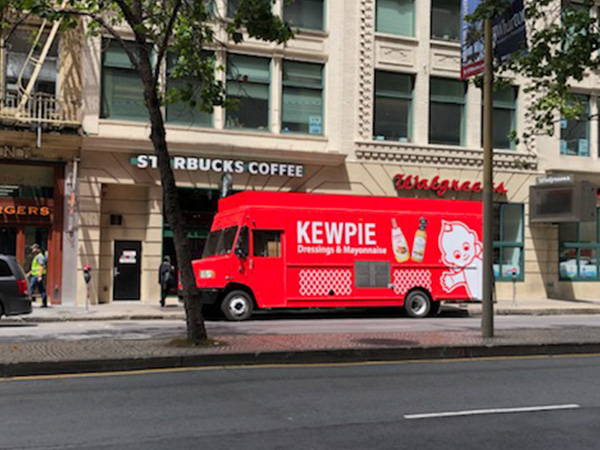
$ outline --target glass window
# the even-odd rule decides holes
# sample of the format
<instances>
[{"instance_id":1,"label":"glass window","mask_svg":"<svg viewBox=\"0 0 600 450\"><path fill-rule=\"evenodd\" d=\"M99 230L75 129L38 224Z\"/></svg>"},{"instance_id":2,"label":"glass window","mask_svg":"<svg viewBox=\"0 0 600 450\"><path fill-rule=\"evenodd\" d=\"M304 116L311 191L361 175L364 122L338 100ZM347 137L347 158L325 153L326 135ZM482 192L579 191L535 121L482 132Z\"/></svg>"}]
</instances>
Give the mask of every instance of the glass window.
<instances>
[{"instance_id":1,"label":"glass window","mask_svg":"<svg viewBox=\"0 0 600 450\"><path fill-rule=\"evenodd\" d=\"M9 277L13 276L12 272L7 262L0 260L0 277Z\"/></svg>"},{"instance_id":2,"label":"glass window","mask_svg":"<svg viewBox=\"0 0 600 450\"><path fill-rule=\"evenodd\" d=\"M454 145L463 145L464 139L464 132L466 83L456 80L440 78L431 78L430 93L429 143L433 144Z\"/></svg>"},{"instance_id":3,"label":"glass window","mask_svg":"<svg viewBox=\"0 0 600 450\"><path fill-rule=\"evenodd\" d=\"M269 121L270 59L241 55L230 55L227 64L227 97L238 102L235 108L228 108L226 112L226 127L231 128L239 128L265 130L269 130Z\"/></svg>"},{"instance_id":4,"label":"glass window","mask_svg":"<svg viewBox=\"0 0 600 450\"><path fill-rule=\"evenodd\" d=\"M254 230L253 233L254 256L263 257L281 257L281 231L265 230Z\"/></svg>"},{"instance_id":5,"label":"glass window","mask_svg":"<svg viewBox=\"0 0 600 450\"><path fill-rule=\"evenodd\" d=\"M29 29L23 28L17 30L11 34L6 43L7 54L6 57L6 77L5 81L6 85L7 95L16 95L19 89L18 82L19 75L23 69L20 88L26 88L34 69L34 64L30 63L25 65L29 52L34 45L37 29ZM57 65L58 59L59 38L56 37L53 42L45 59L34 87L34 92L52 95L56 94ZM48 33L44 33L40 39L32 55L35 58L39 58L43 45L48 40Z\"/></svg>"},{"instance_id":6,"label":"glass window","mask_svg":"<svg viewBox=\"0 0 600 450\"><path fill-rule=\"evenodd\" d=\"M291 26L308 29L323 30L324 28L324 0L289 0L284 2L284 20L288 22Z\"/></svg>"},{"instance_id":7,"label":"glass window","mask_svg":"<svg viewBox=\"0 0 600 450\"><path fill-rule=\"evenodd\" d=\"M388 72L376 71L375 76L375 99L374 110L373 139L378 140L391 140L405 142L411 140L412 128L412 108L413 86L414 77L410 75Z\"/></svg>"},{"instance_id":8,"label":"glass window","mask_svg":"<svg viewBox=\"0 0 600 450\"><path fill-rule=\"evenodd\" d=\"M515 149L515 143L510 134L516 129L516 118L517 96L518 90L515 86L499 89L494 91L493 96L493 147L499 149ZM482 107L481 136L481 143L483 146L483 109Z\"/></svg>"},{"instance_id":9,"label":"glass window","mask_svg":"<svg viewBox=\"0 0 600 450\"><path fill-rule=\"evenodd\" d=\"M559 277L561 280L576 281L596 281L600 280L600 273L598 265L598 254L600 251L600 242L598 220L591 222L567 223L559 223Z\"/></svg>"},{"instance_id":10,"label":"glass window","mask_svg":"<svg viewBox=\"0 0 600 450\"><path fill-rule=\"evenodd\" d=\"M208 236L202 258L220 255L225 255L231 253L238 226L234 226L223 229L211 231Z\"/></svg>"},{"instance_id":11,"label":"glass window","mask_svg":"<svg viewBox=\"0 0 600 450\"><path fill-rule=\"evenodd\" d=\"M302 63L298 62L284 61L283 66L282 133L294 132L318 135L323 135L323 66L319 64Z\"/></svg>"},{"instance_id":12,"label":"glass window","mask_svg":"<svg viewBox=\"0 0 600 450\"><path fill-rule=\"evenodd\" d=\"M583 112L580 118L572 119L562 119L560 122L560 154L580 156L590 156L589 145L589 96L583 95L577 95L578 100L583 104Z\"/></svg>"},{"instance_id":13,"label":"glass window","mask_svg":"<svg viewBox=\"0 0 600 450\"><path fill-rule=\"evenodd\" d=\"M495 278L500 281L523 281L524 277L524 259L523 255L524 251L524 205L517 203L494 203L494 233L493 237L494 259L493 265Z\"/></svg>"},{"instance_id":14,"label":"glass window","mask_svg":"<svg viewBox=\"0 0 600 450\"><path fill-rule=\"evenodd\" d=\"M183 101L179 102L166 104L166 121L170 123L192 126L197 126L210 127L212 124L212 114L199 110L195 104L194 106L188 101ZM193 101L198 105L201 101L201 85L200 81L192 77L173 78L172 74L172 70L176 62L174 55L169 55L167 62L167 89L186 89L191 87L193 96ZM212 54L206 54L206 58L212 58Z\"/></svg>"},{"instance_id":15,"label":"glass window","mask_svg":"<svg viewBox=\"0 0 600 450\"><path fill-rule=\"evenodd\" d=\"M102 83L101 117L105 118L138 121L148 121L148 114L144 100L143 85L139 75L132 65L127 55L118 42L114 40L103 40ZM131 43L132 49L135 44Z\"/></svg>"},{"instance_id":16,"label":"glass window","mask_svg":"<svg viewBox=\"0 0 600 450\"><path fill-rule=\"evenodd\" d=\"M414 0L377 0L376 11L376 31L386 33L408 36L415 36L415 9Z\"/></svg>"},{"instance_id":17,"label":"glass window","mask_svg":"<svg viewBox=\"0 0 600 450\"><path fill-rule=\"evenodd\" d=\"M237 9L239 6L241 0L227 0L227 17L231 18L235 16Z\"/></svg>"},{"instance_id":18,"label":"glass window","mask_svg":"<svg viewBox=\"0 0 600 450\"><path fill-rule=\"evenodd\" d=\"M461 0L432 0L431 21L431 38L449 41L460 41L460 14Z\"/></svg>"}]
</instances>

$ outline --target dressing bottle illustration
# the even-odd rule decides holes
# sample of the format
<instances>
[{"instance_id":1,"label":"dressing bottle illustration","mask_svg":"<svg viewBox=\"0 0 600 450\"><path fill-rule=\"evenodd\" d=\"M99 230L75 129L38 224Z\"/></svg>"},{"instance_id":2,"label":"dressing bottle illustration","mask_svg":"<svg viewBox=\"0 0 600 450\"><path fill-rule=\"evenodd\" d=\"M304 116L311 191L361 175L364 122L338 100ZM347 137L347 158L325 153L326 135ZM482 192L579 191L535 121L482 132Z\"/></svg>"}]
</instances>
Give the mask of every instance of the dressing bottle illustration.
<instances>
[{"instance_id":1,"label":"dressing bottle illustration","mask_svg":"<svg viewBox=\"0 0 600 450\"><path fill-rule=\"evenodd\" d=\"M419 227L415 234L414 238L411 259L415 262L422 262L424 256L427 238L426 230L427 224L427 220L422 217L419 220Z\"/></svg>"},{"instance_id":2,"label":"dressing bottle illustration","mask_svg":"<svg viewBox=\"0 0 600 450\"><path fill-rule=\"evenodd\" d=\"M410 256L408 245L404 235L395 218L392 218L392 232L391 230L392 238L392 248L397 262L400 263L404 262L408 260Z\"/></svg>"}]
</instances>

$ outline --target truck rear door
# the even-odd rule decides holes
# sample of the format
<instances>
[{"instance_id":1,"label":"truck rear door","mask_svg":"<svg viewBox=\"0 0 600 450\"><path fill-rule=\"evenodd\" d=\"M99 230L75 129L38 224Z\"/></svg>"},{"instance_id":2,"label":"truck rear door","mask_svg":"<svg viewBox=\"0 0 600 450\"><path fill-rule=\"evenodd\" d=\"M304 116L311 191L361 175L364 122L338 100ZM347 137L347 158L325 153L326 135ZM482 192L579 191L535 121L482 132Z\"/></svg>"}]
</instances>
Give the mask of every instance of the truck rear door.
<instances>
[{"instance_id":1,"label":"truck rear door","mask_svg":"<svg viewBox=\"0 0 600 450\"><path fill-rule=\"evenodd\" d=\"M274 307L285 306L284 290L285 286L283 244L284 235L283 230L252 229L252 245L249 265L250 271L249 275L256 299L259 307Z\"/></svg>"}]
</instances>

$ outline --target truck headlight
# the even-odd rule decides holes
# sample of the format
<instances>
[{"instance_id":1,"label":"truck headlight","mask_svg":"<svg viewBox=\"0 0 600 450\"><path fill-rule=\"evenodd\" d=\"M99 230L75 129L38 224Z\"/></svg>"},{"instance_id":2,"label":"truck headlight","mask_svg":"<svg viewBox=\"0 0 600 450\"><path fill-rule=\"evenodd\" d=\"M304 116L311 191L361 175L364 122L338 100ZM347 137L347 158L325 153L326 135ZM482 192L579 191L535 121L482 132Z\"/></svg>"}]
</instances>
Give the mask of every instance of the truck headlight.
<instances>
[{"instance_id":1,"label":"truck headlight","mask_svg":"<svg viewBox=\"0 0 600 450\"><path fill-rule=\"evenodd\" d=\"M213 270L201 270L199 273L199 278L202 279L210 279L215 278L215 271Z\"/></svg>"}]
</instances>

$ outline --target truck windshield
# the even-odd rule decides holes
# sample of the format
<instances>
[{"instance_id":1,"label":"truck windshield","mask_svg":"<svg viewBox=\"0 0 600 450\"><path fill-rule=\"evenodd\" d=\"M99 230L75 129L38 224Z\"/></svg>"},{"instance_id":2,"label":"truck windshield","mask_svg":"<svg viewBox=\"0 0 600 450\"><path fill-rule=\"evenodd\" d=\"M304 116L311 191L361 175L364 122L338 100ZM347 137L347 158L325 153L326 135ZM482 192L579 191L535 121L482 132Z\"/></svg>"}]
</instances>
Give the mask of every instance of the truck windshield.
<instances>
[{"instance_id":1,"label":"truck windshield","mask_svg":"<svg viewBox=\"0 0 600 450\"><path fill-rule=\"evenodd\" d=\"M229 254L232 250L232 249L238 226L228 227L228 228L211 231L208 236L202 257L204 258L212 256Z\"/></svg>"}]
</instances>

